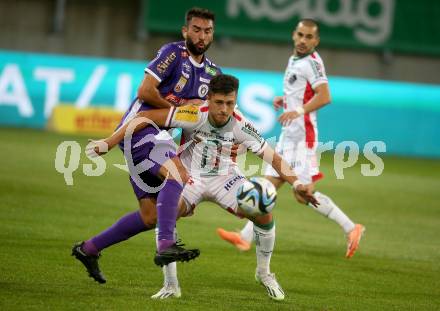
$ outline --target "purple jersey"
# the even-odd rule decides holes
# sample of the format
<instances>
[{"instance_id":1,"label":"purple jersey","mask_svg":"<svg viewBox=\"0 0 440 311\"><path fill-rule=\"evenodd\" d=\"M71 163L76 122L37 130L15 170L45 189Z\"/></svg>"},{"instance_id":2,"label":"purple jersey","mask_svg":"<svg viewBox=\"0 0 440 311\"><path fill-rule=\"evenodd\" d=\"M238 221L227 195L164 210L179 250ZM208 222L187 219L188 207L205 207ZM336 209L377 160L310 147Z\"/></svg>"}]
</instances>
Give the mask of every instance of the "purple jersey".
<instances>
[{"instance_id":1,"label":"purple jersey","mask_svg":"<svg viewBox=\"0 0 440 311\"><path fill-rule=\"evenodd\" d=\"M159 81L158 89L162 97L171 103L176 106L182 105L188 99L206 99L210 80L216 75L221 73L221 70L205 56L202 63L198 63L191 57L186 48L184 41L166 44L160 49L156 57L145 69L145 73L149 74ZM142 174L150 174L140 178L151 180L152 175L157 175L160 166L169 158L173 157L175 154L174 142L170 139L158 139L156 136L159 132L155 127L149 126L133 134L130 146L126 146L130 151L129 159L126 161L135 165L141 164L145 167ZM136 97L124 115L118 127L134 118L138 112L156 108ZM138 183L131 178L132 184L138 199L144 197L147 192L139 187ZM140 145L138 144L144 137L148 137L147 141ZM120 144L121 149L125 149L123 141ZM138 174L130 169L130 175Z\"/></svg>"},{"instance_id":2,"label":"purple jersey","mask_svg":"<svg viewBox=\"0 0 440 311\"><path fill-rule=\"evenodd\" d=\"M198 63L191 57L186 48L184 41L165 44L158 52L156 57L145 69L145 73L149 74L159 81L158 89L161 96L174 105L177 106L184 104L185 100L192 99L206 99L210 80L216 75L221 73L221 70L205 56L202 63ZM155 108L137 98L136 97L125 114L121 122L124 123L126 119L130 119L135 116L137 112Z\"/></svg>"},{"instance_id":3,"label":"purple jersey","mask_svg":"<svg viewBox=\"0 0 440 311\"><path fill-rule=\"evenodd\" d=\"M183 41L166 44L160 49L155 59L145 68L145 72L156 78L160 83L158 88L161 95L167 100L173 103L177 106L183 103L183 99L206 99L208 91L208 85L212 77L220 73L220 69L213 63L209 59L205 57L202 63L197 63L189 54Z\"/></svg>"}]
</instances>

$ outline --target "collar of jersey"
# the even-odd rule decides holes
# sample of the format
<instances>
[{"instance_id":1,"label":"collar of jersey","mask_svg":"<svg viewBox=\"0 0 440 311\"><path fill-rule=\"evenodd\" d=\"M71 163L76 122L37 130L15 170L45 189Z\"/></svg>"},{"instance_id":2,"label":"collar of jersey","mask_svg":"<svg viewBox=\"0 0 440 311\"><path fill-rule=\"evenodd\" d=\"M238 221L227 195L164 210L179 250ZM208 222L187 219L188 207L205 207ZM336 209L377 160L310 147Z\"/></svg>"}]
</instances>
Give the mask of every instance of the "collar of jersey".
<instances>
[{"instance_id":1,"label":"collar of jersey","mask_svg":"<svg viewBox=\"0 0 440 311\"><path fill-rule=\"evenodd\" d=\"M203 60L202 63L199 63L193 59L191 55L189 55L189 59L193 66L194 66L198 68L202 68L204 65L205 60L205 56L203 56Z\"/></svg>"},{"instance_id":2,"label":"collar of jersey","mask_svg":"<svg viewBox=\"0 0 440 311\"><path fill-rule=\"evenodd\" d=\"M314 53L315 51L316 50L312 50L311 52L302 56L293 56L293 59L294 61L297 60L304 58Z\"/></svg>"},{"instance_id":3,"label":"collar of jersey","mask_svg":"<svg viewBox=\"0 0 440 311\"><path fill-rule=\"evenodd\" d=\"M224 127L228 124L229 124L230 121L232 117L231 115L227 122L223 125L218 127L214 125L210 122L209 118L208 117L208 122L210 126L216 129L220 129Z\"/></svg>"}]
</instances>

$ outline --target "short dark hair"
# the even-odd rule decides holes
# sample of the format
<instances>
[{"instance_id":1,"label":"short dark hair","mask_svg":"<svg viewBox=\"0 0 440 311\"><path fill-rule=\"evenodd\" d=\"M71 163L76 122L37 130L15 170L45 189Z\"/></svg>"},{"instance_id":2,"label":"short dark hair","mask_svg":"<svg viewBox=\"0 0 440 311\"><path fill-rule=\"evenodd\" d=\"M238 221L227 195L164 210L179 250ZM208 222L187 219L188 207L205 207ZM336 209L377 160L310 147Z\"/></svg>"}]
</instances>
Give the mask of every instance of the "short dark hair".
<instances>
[{"instance_id":1,"label":"short dark hair","mask_svg":"<svg viewBox=\"0 0 440 311\"><path fill-rule=\"evenodd\" d=\"M238 92L239 84L239 80L233 76L224 74L220 74L211 79L209 86L209 93L212 94L227 94L231 93L235 91L236 93Z\"/></svg>"},{"instance_id":2,"label":"short dark hair","mask_svg":"<svg viewBox=\"0 0 440 311\"><path fill-rule=\"evenodd\" d=\"M215 14L207 9L197 7L193 7L187 11L185 15L185 21L187 26L193 17L196 17L204 19L211 20L214 22L215 22Z\"/></svg>"},{"instance_id":3,"label":"short dark hair","mask_svg":"<svg viewBox=\"0 0 440 311\"><path fill-rule=\"evenodd\" d=\"M298 21L297 28L299 24L299 23L303 23L305 26L312 27L316 27L316 33L319 38L320 33L320 29L319 24L315 19L309 18L304 18Z\"/></svg>"}]
</instances>

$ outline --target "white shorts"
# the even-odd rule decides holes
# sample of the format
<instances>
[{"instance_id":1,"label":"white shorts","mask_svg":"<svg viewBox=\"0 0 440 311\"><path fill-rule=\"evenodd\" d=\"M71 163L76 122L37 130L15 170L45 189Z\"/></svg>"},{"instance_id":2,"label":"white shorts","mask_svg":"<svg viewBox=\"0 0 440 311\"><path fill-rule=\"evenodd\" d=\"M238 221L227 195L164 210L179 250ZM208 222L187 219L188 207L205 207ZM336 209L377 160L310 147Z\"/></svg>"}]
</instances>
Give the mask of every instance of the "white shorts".
<instances>
[{"instance_id":1,"label":"white shorts","mask_svg":"<svg viewBox=\"0 0 440 311\"><path fill-rule=\"evenodd\" d=\"M294 169L294 171L301 183L305 184L309 184L322 178L323 174L319 170L319 166L316 155L316 146L312 148L307 147L303 135L296 135L289 131L282 131L279 141L276 146L275 151L280 154L285 161ZM272 166L267 165L264 176L268 176L279 177L279 174L274 170Z\"/></svg>"},{"instance_id":2,"label":"white shorts","mask_svg":"<svg viewBox=\"0 0 440 311\"><path fill-rule=\"evenodd\" d=\"M192 215L196 206L203 201L210 201L219 205L224 209L233 214L241 217L241 215L236 213L238 208L236 196L238 189L247 179L241 174L230 174L232 175L210 176L197 176L191 177L189 181L186 183L182 193L182 197L186 205L186 211L183 216L188 216Z\"/></svg>"}]
</instances>

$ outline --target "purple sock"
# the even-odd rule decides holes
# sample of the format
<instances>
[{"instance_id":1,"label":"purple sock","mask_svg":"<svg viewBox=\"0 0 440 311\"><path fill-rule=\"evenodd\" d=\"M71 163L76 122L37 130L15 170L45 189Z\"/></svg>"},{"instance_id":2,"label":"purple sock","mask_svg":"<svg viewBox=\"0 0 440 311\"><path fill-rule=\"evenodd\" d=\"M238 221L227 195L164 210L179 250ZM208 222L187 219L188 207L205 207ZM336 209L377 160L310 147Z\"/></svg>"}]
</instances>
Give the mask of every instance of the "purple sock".
<instances>
[{"instance_id":1,"label":"purple sock","mask_svg":"<svg viewBox=\"0 0 440 311\"><path fill-rule=\"evenodd\" d=\"M157 247L159 252L162 251L167 248L174 244L176 242L173 240L158 240L158 245Z\"/></svg>"},{"instance_id":2,"label":"purple sock","mask_svg":"<svg viewBox=\"0 0 440 311\"><path fill-rule=\"evenodd\" d=\"M170 241L174 242L174 229L176 224L176 220L178 215L178 205L181 193L182 193L183 187L178 181L171 179L166 179L164 187L160 191L157 200L157 212L158 236L158 250L159 252L171 245Z\"/></svg>"},{"instance_id":3,"label":"purple sock","mask_svg":"<svg viewBox=\"0 0 440 311\"><path fill-rule=\"evenodd\" d=\"M139 210L128 214L119 219L119 220L110 227L101 233L94 237L88 240L83 244L82 249L86 254L91 255L98 255L100 251L112 245L128 239L131 237L149 229L143 222Z\"/></svg>"}]
</instances>

